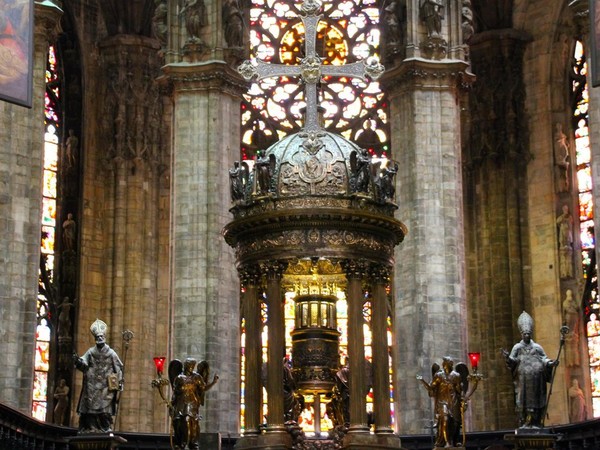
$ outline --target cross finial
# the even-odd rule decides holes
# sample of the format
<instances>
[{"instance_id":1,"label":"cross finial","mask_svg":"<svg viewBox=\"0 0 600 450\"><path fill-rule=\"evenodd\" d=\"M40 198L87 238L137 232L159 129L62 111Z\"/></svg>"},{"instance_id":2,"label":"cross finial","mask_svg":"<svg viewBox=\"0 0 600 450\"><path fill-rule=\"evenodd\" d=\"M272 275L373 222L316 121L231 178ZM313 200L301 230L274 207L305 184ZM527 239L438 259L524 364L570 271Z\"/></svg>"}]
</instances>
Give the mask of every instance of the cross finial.
<instances>
[{"instance_id":1,"label":"cross finial","mask_svg":"<svg viewBox=\"0 0 600 450\"><path fill-rule=\"evenodd\" d=\"M376 80L384 72L384 67L378 62L374 60L368 62L364 60L354 63L338 66L322 64L322 59L316 52L316 45L317 27L322 17L319 13L322 5L318 0L304 0L301 8L302 14L301 18L305 28L305 57L300 60L300 65L293 65L270 64L258 59L255 65L247 60L239 66L238 70L247 81L255 77L259 80L270 77L291 76L300 76L305 85L305 92L306 112L304 128L305 132L317 132L320 128L318 117L318 97L317 86L323 76L333 76L357 78L364 80L366 75Z\"/></svg>"}]
</instances>

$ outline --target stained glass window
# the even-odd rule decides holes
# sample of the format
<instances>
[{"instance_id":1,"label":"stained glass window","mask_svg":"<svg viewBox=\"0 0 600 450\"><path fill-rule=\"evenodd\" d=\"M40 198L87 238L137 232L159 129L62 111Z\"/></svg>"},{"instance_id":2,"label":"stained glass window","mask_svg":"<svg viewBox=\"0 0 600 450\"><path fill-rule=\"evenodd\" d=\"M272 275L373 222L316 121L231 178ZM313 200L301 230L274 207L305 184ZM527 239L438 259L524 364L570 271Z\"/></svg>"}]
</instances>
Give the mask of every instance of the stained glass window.
<instances>
[{"instance_id":1,"label":"stained glass window","mask_svg":"<svg viewBox=\"0 0 600 450\"><path fill-rule=\"evenodd\" d=\"M598 300L598 292L595 250L594 221L594 208L592 192L591 157L588 122L588 86L586 81L587 67L583 46L581 42L577 42L574 55L575 63L573 69L572 89L574 102L573 121L575 132L576 164L578 189L580 233L582 252L582 259L585 282L583 301L589 357L592 392L593 417L600 417L600 322L598 318L600 310L600 304Z\"/></svg>"},{"instance_id":2,"label":"stained glass window","mask_svg":"<svg viewBox=\"0 0 600 450\"><path fill-rule=\"evenodd\" d=\"M38 297L36 343L33 393L32 416L40 420L46 420L47 406L48 375L50 368L50 344L52 337L51 319L49 307L49 289L54 280L55 245L57 218L57 200L58 192L57 187L59 159L59 131L61 126L60 115L60 96L57 63L55 48L50 45L45 78L46 82L44 124L45 122L43 173L41 226L41 247L39 292Z\"/></svg>"},{"instance_id":3,"label":"stained glass window","mask_svg":"<svg viewBox=\"0 0 600 450\"><path fill-rule=\"evenodd\" d=\"M389 137L386 100L377 82L365 82L345 77L325 77L319 87L320 105L323 109L323 125L328 131L332 131L356 142L374 155L389 156ZM265 79L252 85L242 104L242 159L252 159L258 151L265 150L272 144L287 135L301 130L303 116L302 111L305 106L303 86L297 78L281 77ZM323 15L317 31L317 52L323 59L323 64L340 65L378 56L380 35L377 25L379 21L379 12L376 0L347 0L340 2L325 2L323 8ZM297 64L303 56L304 27L300 17L301 2L291 2L284 0L252 0L250 12L250 32L251 58L279 64Z\"/></svg>"}]
</instances>

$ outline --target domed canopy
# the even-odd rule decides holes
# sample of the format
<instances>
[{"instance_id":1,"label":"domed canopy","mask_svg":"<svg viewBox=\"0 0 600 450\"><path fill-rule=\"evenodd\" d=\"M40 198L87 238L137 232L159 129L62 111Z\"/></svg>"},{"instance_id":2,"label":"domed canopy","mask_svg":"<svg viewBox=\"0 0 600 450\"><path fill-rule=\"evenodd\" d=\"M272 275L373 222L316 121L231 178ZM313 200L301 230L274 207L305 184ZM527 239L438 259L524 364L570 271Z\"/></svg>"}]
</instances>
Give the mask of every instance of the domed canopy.
<instances>
[{"instance_id":1,"label":"domed canopy","mask_svg":"<svg viewBox=\"0 0 600 450\"><path fill-rule=\"evenodd\" d=\"M267 258L318 256L325 257L369 257L389 264L393 259L393 247L402 241L407 230L404 225L392 217L397 207L394 201L394 178L398 165L391 160L371 158L365 150L340 136L320 130L298 133L287 137L276 143L254 161L238 163L230 170L231 192L234 205L231 210L235 219L223 230L226 241L237 249L238 263Z\"/></svg>"}]
</instances>

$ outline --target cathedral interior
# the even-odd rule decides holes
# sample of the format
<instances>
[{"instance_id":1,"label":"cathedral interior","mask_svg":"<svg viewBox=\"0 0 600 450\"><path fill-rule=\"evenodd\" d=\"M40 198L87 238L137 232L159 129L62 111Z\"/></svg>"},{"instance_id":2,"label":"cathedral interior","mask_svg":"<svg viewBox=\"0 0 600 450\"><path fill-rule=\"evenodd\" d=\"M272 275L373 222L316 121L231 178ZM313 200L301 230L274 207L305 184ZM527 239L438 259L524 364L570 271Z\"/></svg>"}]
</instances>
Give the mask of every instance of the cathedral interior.
<instances>
[{"instance_id":1,"label":"cathedral interior","mask_svg":"<svg viewBox=\"0 0 600 450\"><path fill-rule=\"evenodd\" d=\"M5 0L0 16L0 280L0 351L5 358L0 376L0 405L20 417L71 429L78 427L77 403L83 380L71 358L95 344L89 327L97 318L107 323L106 342L121 356L125 380L113 429L133 433L170 433L169 411L157 388L155 358L206 361L218 378L202 405L201 430L237 440L236 449L312 449L297 442L284 425L291 419L307 437L330 433L342 422L350 423L342 449L399 448L408 436L433 434L434 405L418 378L432 379L432 367L448 356L480 377L461 424L466 433L513 431L517 425L514 383L503 353L522 339L517 319L525 310L533 319L533 338L558 365L554 370L544 420L546 427L591 423L600 416L600 331L594 205L600 192L600 56L600 0ZM351 373L349 419L336 409L339 380Z\"/></svg>"}]
</instances>

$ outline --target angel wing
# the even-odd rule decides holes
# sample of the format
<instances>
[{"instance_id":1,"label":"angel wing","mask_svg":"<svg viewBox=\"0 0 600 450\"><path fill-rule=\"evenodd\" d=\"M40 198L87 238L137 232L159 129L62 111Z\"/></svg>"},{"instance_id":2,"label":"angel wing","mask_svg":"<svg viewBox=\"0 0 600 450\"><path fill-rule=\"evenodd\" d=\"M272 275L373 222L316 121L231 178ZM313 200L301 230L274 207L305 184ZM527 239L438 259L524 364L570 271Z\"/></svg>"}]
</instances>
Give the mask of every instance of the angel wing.
<instances>
[{"instance_id":1,"label":"angel wing","mask_svg":"<svg viewBox=\"0 0 600 450\"><path fill-rule=\"evenodd\" d=\"M440 367L437 363L433 363L431 369L432 380L436 373L439 372L440 368Z\"/></svg>"},{"instance_id":2,"label":"angel wing","mask_svg":"<svg viewBox=\"0 0 600 450\"><path fill-rule=\"evenodd\" d=\"M209 371L209 365L207 361L203 360L197 366L196 372L202 377L205 383L208 383Z\"/></svg>"},{"instance_id":3,"label":"angel wing","mask_svg":"<svg viewBox=\"0 0 600 450\"><path fill-rule=\"evenodd\" d=\"M463 396L466 394L469 386L468 375L469 377L469 372L468 368L466 364L462 362L460 362L455 365L455 371L459 373L461 380L461 389Z\"/></svg>"},{"instance_id":4,"label":"angel wing","mask_svg":"<svg viewBox=\"0 0 600 450\"><path fill-rule=\"evenodd\" d=\"M181 374L183 371L183 364L180 360L176 359L174 359L169 363L168 370L168 376L172 387L177 376Z\"/></svg>"}]
</instances>

